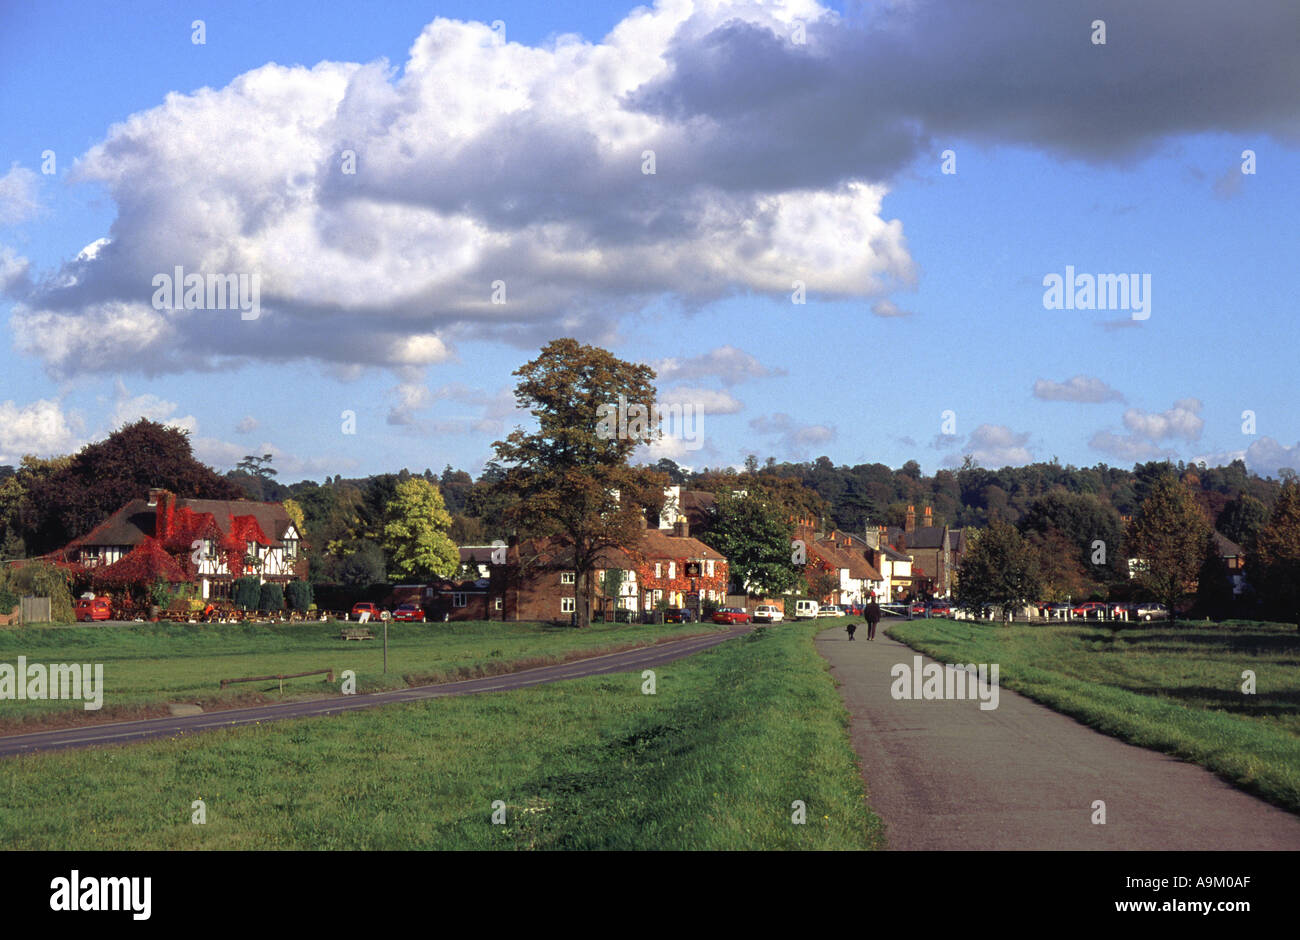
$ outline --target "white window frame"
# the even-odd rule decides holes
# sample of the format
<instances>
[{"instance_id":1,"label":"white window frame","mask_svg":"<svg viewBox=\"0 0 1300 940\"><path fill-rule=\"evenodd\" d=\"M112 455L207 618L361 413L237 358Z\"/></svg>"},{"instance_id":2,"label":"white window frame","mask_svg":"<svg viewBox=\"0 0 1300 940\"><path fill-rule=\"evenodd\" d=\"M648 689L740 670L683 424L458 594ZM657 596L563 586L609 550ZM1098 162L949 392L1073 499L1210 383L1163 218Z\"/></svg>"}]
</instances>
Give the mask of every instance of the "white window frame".
<instances>
[{"instance_id":1,"label":"white window frame","mask_svg":"<svg viewBox=\"0 0 1300 940\"><path fill-rule=\"evenodd\" d=\"M564 571L560 573L560 583L564 585L570 585L575 584L576 580L575 572L571 571Z\"/></svg>"},{"instance_id":2,"label":"white window frame","mask_svg":"<svg viewBox=\"0 0 1300 940\"><path fill-rule=\"evenodd\" d=\"M466 594L463 592L453 592L452 597L452 604L453 608L463 608L467 606Z\"/></svg>"},{"instance_id":3,"label":"white window frame","mask_svg":"<svg viewBox=\"0 0 1300 940\"><path fill-rule=\"evenodd\" d=\"M670 561L668 564L668 579L675 579L676 575L676 566L675 561Z\"/></svg>"},{"instance_id":4,"label":"white window frame","mask_svg":"<svg viewBox=\"0 0 1300 940\"><path fill-rule=\"evenodd\" d=\"M572 614L576 612L575 598L571 597L564 597L560 599L561 611L562 614Z\"/></svg>"},{"instance_id":5,"label":"white window frame","mask_svg":"<svg viewBox=\"0 0 1300 940\"><path fill-rule=\"evenodd\" d=\"M707 560L706 563L706 571L708 577L715 577L715 562L712 560Z\"/></svg>"},{"instance_id":6,"label":"white window frame","mask_svg":"<svg viewBox=\"0 0 1300 940\"><path fill-rule=\"evenodd\" d=\"M662 564L659 562L655 562L655 578L662 578Z\"/></svg>"}]
</instances>

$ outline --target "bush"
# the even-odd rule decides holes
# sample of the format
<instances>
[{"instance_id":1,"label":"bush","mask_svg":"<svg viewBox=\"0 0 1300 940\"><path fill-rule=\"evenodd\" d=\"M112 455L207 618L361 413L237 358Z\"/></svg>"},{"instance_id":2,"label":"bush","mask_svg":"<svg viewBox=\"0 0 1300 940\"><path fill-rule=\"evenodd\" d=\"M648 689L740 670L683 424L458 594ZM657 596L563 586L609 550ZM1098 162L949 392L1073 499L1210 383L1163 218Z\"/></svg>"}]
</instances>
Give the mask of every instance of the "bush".
<instances>
[{"instance_id":1,"label":"bush","mask_svg":"<svg viewBox=\"0 0 1300 940\"><path fill-rule=\"evenodd\" d=\"M249 610L257 608L260 600L261 592L261 587L259 578L255 576L243 576L234 580L232 585L231 598L234 605L243 610Z\"/></svg>"},{"instance_id":2,"label":"bush","mask_svg":"<svg viewBox=\"0 0 1300 940\"><path fill-rule=\"evenodd\" d=\"M310 582L302 581L293 581L288 584L285 592L289 605L296 611L305 612L313 608L313 589Z\"/></svg>"},{"instance_id":3,"label":"bush","mask_svg":"<svg viewBox=\"0 0 1300 940\"><path fill-rule=\"evenodd\" d=\"M51 601L51 620L57 623L70 623L74 622L73 601L69 580L65 572L53 565L41 562L29 562L20 567L4 570L0 574L0 587L19 598L26 596L49 597Z\"/></svg>"},{"instance_id":4,"label":"bush","mask_svg":"<svg viewBox=\"0 0 1300 940\"><path fill-rule=\"evenodd\" d=\"M20 597L6 588L0 588L0 614L8 614L16 607L20 605Z\"/></svg>"},{"instance_id":5,"label":"bush","mask_svg":"<svg viewBox=\"0 0 1300 940\"><path fill-rule=\"evenodd\" d=\"M261 585L258 607L261 612L278 612L283 611L285 602L284 591L282 584L271 582L267 582Z\"/></svg>"}]
</instances>

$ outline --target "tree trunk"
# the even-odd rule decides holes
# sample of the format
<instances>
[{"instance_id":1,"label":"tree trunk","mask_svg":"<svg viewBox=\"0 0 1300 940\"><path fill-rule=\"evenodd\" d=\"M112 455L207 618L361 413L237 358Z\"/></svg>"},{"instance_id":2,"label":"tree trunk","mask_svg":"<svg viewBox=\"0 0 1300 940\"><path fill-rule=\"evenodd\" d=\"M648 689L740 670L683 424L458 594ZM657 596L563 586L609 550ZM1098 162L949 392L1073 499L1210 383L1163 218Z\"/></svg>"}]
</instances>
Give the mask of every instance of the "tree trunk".
<instances>
[{"instance_id":1,"label":"tree trunk","mask_svg":"<svg viewBox=\"0 0 1300 940\"><path fill-rule=\"evenodd\" d=\"M589 572L581 570L575 572L575 623L578 628L587 628L590 624L590 599Z\"/></svg>"}]
</instances>

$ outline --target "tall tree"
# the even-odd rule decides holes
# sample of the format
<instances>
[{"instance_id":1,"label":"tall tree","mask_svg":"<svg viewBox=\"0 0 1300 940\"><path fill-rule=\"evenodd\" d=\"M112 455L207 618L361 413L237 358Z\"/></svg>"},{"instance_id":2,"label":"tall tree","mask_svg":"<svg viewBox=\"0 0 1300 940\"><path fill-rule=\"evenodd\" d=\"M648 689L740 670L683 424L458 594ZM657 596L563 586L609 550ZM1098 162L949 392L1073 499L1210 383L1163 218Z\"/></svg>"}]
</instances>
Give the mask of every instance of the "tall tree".
<instances>
[{"instance_id":1,"label":"tall tree","mask_svg":"<svg viewBox=\"0 0 1300 940\"><path fill-rule=\"evenodd\" d=\"M798 582L800 567L792 559L792 523L785 508L761 491L739 496L724 490L717 494L706 533L700 538L727 558L731 578L737 588L761 594L781 593L793 588Z\"/></svg>"},{"instance_id":2,"label":"tall tree","mask_svg":"<svg viewBox=\"0 0 1300 940\"><path fill-rule=\"evenodd\" d=\"M1270 613L1289 622L1295 622L1300 630L1300 485L1293 477L1284 484L1267 522L1258 532L1253 550L1249 553L1246 571L1247 577L1257 589Z\"/></svg>"},{"instance_id":3,"label":"tall tree","mask_svg":"<svg viewBox=\"0 0 1300 940\"><path fill-rule=\"evenodd\" d=\"M1177 603L1195 584L1203 559L1206 540L1210 533L1210 526L1191 491L1170 471L1151 478L1147 494L1131 524L1128 538L1129 554L1137 560L1136 577L1137 583L1169 608L1171 620L1175 615Z\"/></svg>"},{"instance_id":4,"label":"tall tree","mask_svg":"<svg viewBox=\"0 0 1300 940\"><path fill-rule=\"evenodd\" d=\"M425 577L431 574L440 577L451 577L460 565L459 551L447 534L452 521L437 486L422 477L411 476L396 484L393 496L386 507L382 530L383 546L391 560L390 577L407 579Z\"/></svg>"},{"instance_id":5,"label":"tall tree","mask_svg":"<svg viewBox=\"0 0 1300 940\"><path fill-rule=\"evenodd\" d=\"M1035 551L1015 527L1001 520L993 520L986 529L976 534L959 568L955 595L958 606L979 617L986 606L996 607L1007 620L1019 609L1037 598L1041 590L1040 575Z\"/></svg>"},{"instance_id":6,"label":"tall tree","mask_svg":"<svg viewBox=\"0 0 1300 940\"><path fill-rule=\"evenodd\" d=\"M645 528L645 512L661 510L667 476L646 469L627 466L635 447L658 440L661 431L647 417L655 401L654 371L647 366L622 361L605 350L565 338L549 342L535 359L517 369L516 403L531 413L539 425L533 434L517 427L505 440L493 443L498 460L506 469L500 488L514 500L506 511L506 520L524 532L552 537L571 553L575 575L574 593L577 626L589 625L593 574L598 556L609 547L636 547Z\"/></svg>"}]
</instances>

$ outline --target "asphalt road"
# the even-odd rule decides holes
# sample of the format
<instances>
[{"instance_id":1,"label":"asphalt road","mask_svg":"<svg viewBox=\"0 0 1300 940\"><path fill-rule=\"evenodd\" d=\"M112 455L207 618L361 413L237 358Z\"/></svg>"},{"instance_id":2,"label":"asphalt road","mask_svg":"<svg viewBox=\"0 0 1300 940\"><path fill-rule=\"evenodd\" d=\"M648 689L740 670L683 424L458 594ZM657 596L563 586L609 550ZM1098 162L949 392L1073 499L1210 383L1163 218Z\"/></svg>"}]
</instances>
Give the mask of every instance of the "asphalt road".
<instances>
[{"instance_id":1,"label":"asphalt road","mask_svg":"<svg viewBox=\"0 0 1300 940\"><path fill-rule=\"evenodd\" d=\"M0 736L0 757L46 751L131 743L151 739L288 719L335 714L356 710L443 697L522 688L561 680L645 669L700 652L752 630L748 624L714 635L676 640L645 647L494 676L376 693L342 696L307 701L216 711L192 716L151 719L84 726L18 735Z\"/></svg>"},{"instance_id":2,"label":"asphalt road","mask_svg":"<svg viewBox=\"0 0 1300 940\"><path fill-rule=\"evenodd\" d=\"M1111 738L1002 687L996 709L980 710L975 700L895 700L890 693L894 664L912 664L915 651L878 631L875 642L867 642L863 625L851 643L841 623L817 636L817 650L828 660L851 718L851 740L861 760L870 806L883 818L891 850L1041 849L1046 850L1300 850L1300 818L1236 789L1199 766ZM1105 801L1106 824L1093 824L1093 802Z\"/></svg>"}]
</instances>

